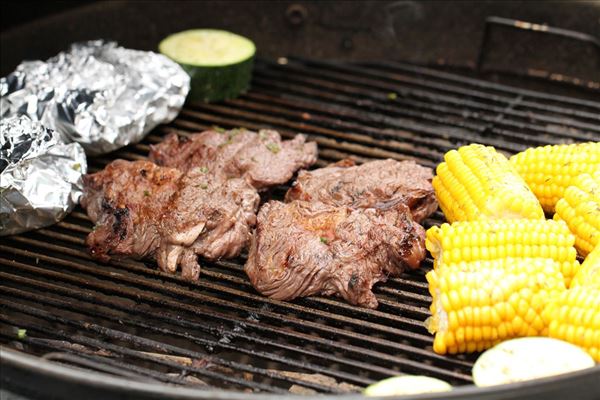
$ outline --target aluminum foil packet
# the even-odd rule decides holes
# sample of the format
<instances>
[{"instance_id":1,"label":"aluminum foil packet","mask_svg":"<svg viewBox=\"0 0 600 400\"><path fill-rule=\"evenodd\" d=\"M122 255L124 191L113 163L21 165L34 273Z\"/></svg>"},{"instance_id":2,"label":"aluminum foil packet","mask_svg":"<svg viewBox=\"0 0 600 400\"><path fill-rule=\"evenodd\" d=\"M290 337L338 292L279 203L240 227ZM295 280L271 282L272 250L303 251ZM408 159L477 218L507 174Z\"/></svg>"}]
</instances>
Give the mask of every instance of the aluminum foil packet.
<instances>
[{"instance_id":1,"label":"aluminum foil packet","mask_svg":"<svg viewBox=\"0 0 600 400\"><path fill-rule=\"evenodd\" d=\"M85 152L81 145L76 143L64 144L58 133L45 127L39 121L33 121L25 115L0 119L0 235L9 235L54 224L66 216L78 202L82 192L82 175L86 173L87 167Z\"/></svg>"},{"instance_id":2,"label":"aluminum foil packet","mask_svg":"<svg viewBox=\"0 0 600 400\"><path fill-rule=\"evenodd\" d=\"M20 64L13 73L0 79L0 111L2 118L18 115L28 115L31 119L41 121L43 125L58 132L65 142L79 142L88 155L102 154L139 141L158 124L170 122L176 117L183 105L190 87L190 79L187 73L176 63L161 54L118 47L115 42L91 41L73 44L70 49L46 61L26 61Z\"/></svg>"}]
</instances>

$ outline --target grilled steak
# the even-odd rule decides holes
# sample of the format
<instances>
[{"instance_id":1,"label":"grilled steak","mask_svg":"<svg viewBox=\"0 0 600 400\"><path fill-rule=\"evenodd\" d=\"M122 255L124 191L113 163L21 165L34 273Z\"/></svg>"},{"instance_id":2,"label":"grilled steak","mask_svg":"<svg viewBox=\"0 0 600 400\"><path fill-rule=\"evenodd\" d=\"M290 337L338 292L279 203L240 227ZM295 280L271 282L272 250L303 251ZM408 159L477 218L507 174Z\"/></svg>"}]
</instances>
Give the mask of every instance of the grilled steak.
<instances>
[{"instance_id":1,"label":"grilled steak","mask_svg":"<svg viewBox=\"0 0 600 400\"><path fill-rule=\"evenodd\" d=\"M317 159L317 147L315 142L306 142L304 135L298 135L292 140L282 141L278 132L271 130L262 130L257 133L242 128L226 131L209 130L186 138L171 134L162 143L151 146L150 159L160 165L176 168L185 171L195 167L202 167L212 174L226 178L242 177L255 188L262 189L287 182L298 169L307 167L315 163Z\"/></svg>"},{"instance_id":2,"label":"grilled steak","mask_svg":"<svg viewBox=\"0 0 600 400\"><path fill-rule=\"evenodd\" d=\"M223 181L199 168L194 168L186 173L181 179L178 190L167 208L163 213L161 227L162 240L157 257L158 265L165 270L174 272L181 261L183 276L187 277L186 271L196 266L195 254L211 260L235 257L244 249L251 237L251 230L254 226L260 198L256 190L243 179L236 178ZM190 277L197 278L197 272Z\"/></svg>"},{"instance_id":3,"label":"grilled steak","mask_svg":"<svg viewBox=\"0 0 600 400\"><path fill-rule=\"evenodd\" d=\"M388 159L373 161L357 166L350 160L345 160L327 167L309 171L301 171L296 181L286 195L285 201L301 200L308 201L316 201L335 206L347 206L353 208L359 208L380 207L388 203L399 204L404 203L410 208L414 220L420 222L434 212L437 208L437 203L431 181L433 177L431 169L419 165L412 161L397 161Z\"/></svg>"},{"instance_id":4,"label":"grilled steak","mask_svg":"<svg viewBox=\"0 0 600 400\"><path fill-rule=\"evenodd\" d=\"M98 173L85 175L83 179L84 193L81 199L81 204L92 221L96 223L95 229L88 235L86 242L92 255L102 261L109 261L110 255L129 256L135 258L153 256L160 243L160 216L178 187L178 182L182 175L177 169L160 167L148 161L131 162L123 160L115 160Z\"/></svg>"},{"instance_id":5,"label":"grilled steak","mask_svg":"<svg viewBox=\"0 0 600 400\"><path fill-rule=\"evenodd\" d=\"M152 147L150 158L163 166L147 161L130 162L118 160L110 164L103 171L84 177L84 194L81 203L97 226L86 240L93 256L107 262L111 256L146 257L156 258L159 268L174 273L181 264L183 277L195 280L199 274L197 254L210 260L237 256L249 241L260 198L256 190L288 181L297 169L311 165L317 160L316 143L306 143L303 135L297 135L293 140L282 141L277 131L264 130L257 133L241 129L227 131L207 131L187 139L171 135L163 142Z\"/></svg>"},{"instance_id":6,"label":"grilled steak","mask_svg":"<svg viewBox=\"0 0 600 400\"><path fill-rule=\"evenodd\" d=\"M103 261L108 261L111 256L144 257L156 258L160 269L174 272L181 263L183 276L190 279L197 279L199 271L196 255L212 259L236 256L249 241L251 228L254 224L259 197L255 189L242 179L223 180L208 173L202 168L195 168L183 173L175 168L161 167L147 161L132 162L116 160L102 171L84 177L84 193L81 203L97 226L86 241L92 255Z\"/></svg>"},{"instance_id":7,"label":"grilled steak","mask_svg":"<svg viewBox=\"0 0 600 400\"><path fill-rule=\"evenodd\" d=\"M274 299L285 300L318 294L340 296L350 303L376 309L378 303L371 289L375 283L386 280L389 275L398 276L407 268L417 268L425 255L425 230L412 219L410 210L400 202L396 203L389 202L374 208L353 209L345 206L338 207L315 202L296 201L289 203L272 201L265 204L259 212L257 224L245 270L255 288L261 293Z\"/></svg>"}]
</instances>

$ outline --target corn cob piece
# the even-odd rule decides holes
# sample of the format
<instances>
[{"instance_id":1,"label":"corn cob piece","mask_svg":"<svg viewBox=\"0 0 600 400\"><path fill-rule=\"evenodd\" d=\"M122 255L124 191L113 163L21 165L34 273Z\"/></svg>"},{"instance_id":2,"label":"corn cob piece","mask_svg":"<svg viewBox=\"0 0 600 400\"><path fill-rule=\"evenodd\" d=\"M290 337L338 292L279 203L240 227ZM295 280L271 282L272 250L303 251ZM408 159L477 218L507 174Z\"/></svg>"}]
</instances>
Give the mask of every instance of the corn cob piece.
<instances>
[{"instance_id":1,"label":"corn cob piece","mask_svg":"<svg viewBox=\"0 0 600 400\"><path fill-rule=\"evenodd\" d=\"M493 147L476 144L472 144L447 152L444 157L445 162L439 164L436 170L437 174L432 181L441 209L449 222L468 220L511 218L544 218L544 213L537 199L504 155L497 152Z\"/></svg>"},{"instance_id":2,"label":"corn cob piece","mask_svg":"<svg viewBox=\"0 0 600 400\"><path fill-rule=\"evenodd\" d=\"M550 213L554 212L555 205L563 195L566 188L572 184L574 178L583 173L592 173L600 169L600 142L588 142L584 143L565 145L550 145L528 149L511 157L510 162L524 179L527 184L536 195L545 211Z\"/></svg>"},{"instance_id":3,"label":"corn cob piece","mask_svg":"<svg viewBox=\"0 0 600 400\"><path fill-rule=\"evenodd\" d=\"M445 223L438 227L431 227L426 233L426 246L434 258L434 268L441 263L450 264L482 260L490 260L508 257L522 258L527 257L540 257L552 259L560 264L567 288L580 266L576 258L577 254L573 245L575 240L574 236L563 221L525 219L501 220L461 221L451 224Z\"/></svg>"},{"instance_id":4,"label":"corn cob piece","mask_svg":"<svg viewBox=\"0 0 600 400\"><path fill-rule=\"evenodd\" d=\"M597 362L600 362L600 288L594 287L586 287L583 286L570 289L565 292L560 294L549 303L542 314L544 323L548 325L548 336L567 341L580 347L587 351Z\"/></svg>"},{"instance_id":5,"label":"corn cob piece","mask_svg":"<svg viewBox=\"0 0 600 400\"><path fill-rule=\"evenodd\" d=\"M571 230L575 235L575 247L582 256L586 256L590 252L600 243L600 169L592 175L583 174L575 178L572 183L564 192L563 198L558 201L555 208L557 213L553 216L555 220L561 219L565 221Z\"/></svg>"},{"instance_id":6,"label":"corn cob piece","mask_svg":"<svg viewBox=\"0 0 600 400\"><path fill-rule=\"evenodd\" d=\"M595 249L588 254L577 273L574 277L571 283L571 287L586 286L595 286L600 288L600 245L597 245Z\"/></svg>"},{"instance_id":7,"label":"corn cob piece","mask_svg":"<svg viewBox=\"0 0 600 400\"><path fill-rule=\"evenodd\" d=\"M444 264L426 274L432 301L430 309L432 315L426 324L430 332L435 334L433 350L440 354L482 351L503 340L516 337L546 335L547 327L541 316L549 296L554 297L566 290L559 264L550 259L540 258L505 258L490 261L463 262L455 264Z\"/></svg>"}]
</instances>

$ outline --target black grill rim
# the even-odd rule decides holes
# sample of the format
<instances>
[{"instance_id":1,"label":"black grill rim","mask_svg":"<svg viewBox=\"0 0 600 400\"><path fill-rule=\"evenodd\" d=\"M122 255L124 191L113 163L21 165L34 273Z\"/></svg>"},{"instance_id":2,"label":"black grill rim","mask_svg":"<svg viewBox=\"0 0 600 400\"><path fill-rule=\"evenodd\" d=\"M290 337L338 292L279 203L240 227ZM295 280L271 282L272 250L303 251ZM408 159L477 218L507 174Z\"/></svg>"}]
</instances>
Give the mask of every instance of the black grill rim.
<instances>
[{"instance_id":1,"label":"black grill rim","mask_svg":"<svg viewBox=\"0 0 600 400\"><path fill-rule=\"evenodd\" d=\"M254 394L216 390L201 390L183 387L132 381L102 373L73 368L54 363L0 346L0 364L2 368L1 381L4 387L9 388L17 382L32 382L28 379L23 379L29 374L35 374L37 381L36 386L47 389L50 384L57 388L64 384L63 389L72 398L79 398L78 393L90 400L103 398L110 393L113 398L148 399L154 398L185 399L270 400L283 398L281 394ZM417 400L466 399L496 400L517 398L521 399L538 398L561 400L576 394L578 399L596 399L600 394L600 364L593 367L561 375L494 387L480 388L473 385L463 386L448 392L410 396L386 397L381 399ZM305 400L324 400L329 399L352 400L365 399L361 394L337 395L321 395L302 396ZM289 398L301 398L290 394Z\"/></svg>"}]
</instances>

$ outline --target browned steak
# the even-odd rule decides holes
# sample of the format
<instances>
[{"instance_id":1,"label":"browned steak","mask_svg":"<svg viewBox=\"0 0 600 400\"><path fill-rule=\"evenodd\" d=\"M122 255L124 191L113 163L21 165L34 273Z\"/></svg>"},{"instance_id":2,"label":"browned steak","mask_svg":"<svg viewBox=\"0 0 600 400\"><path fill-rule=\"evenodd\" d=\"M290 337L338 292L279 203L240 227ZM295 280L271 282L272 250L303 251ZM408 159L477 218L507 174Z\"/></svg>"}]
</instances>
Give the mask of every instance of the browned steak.
<instances>
[{"instance_id":1,"label":"browned steak","mask_svg":"<svg viewBox=\"0 0 600 400\"><path fill-rule=\"evenodd\" d=\"M437 208L437 203L431 181L433 177L432 170L419 165L412 161L397 161L389 159L373 161L357 166L349 160L345 160L327 167L309 171L301 171L296 181L286 195L285 200L289 202L295 200L316 201L335 206L347 206L353 208L379 207L388 203L400 204L404 203L410 208L414 220L420 222L434 212Z\"/></svg>"},{"instance_id":2,"label":"browned steak","mask_svg":"<svg viewBox=\"0 0 600 400\"><path fill-rule=\"evenodd\" d=\"M135 258L153 256L160 243L160 217L165 206L178 188L178 182L182 174L177 169L160 167L151 162L145 161L130 162L123 160L115 160L100 172L83 176L84 193L81 199L81 205L87 212L91 220L96 223L95 229L88 235L86 242L93 256L105 262L109 260L111 255L128 256Z\"/></svg>"},{"instance_id":3,"label":"browned steak","mask_svg":"<svg viewBox=\"0 0 600 400\"><path fill-rule=\"evenodd\" d=\"M259 212L257 224L245 270L255 288L261 293L274 299L287 300L316 294L340 296L352 304L376 309L378 303L371 289L375 283L386 280L388 276L398 276L407 268L417 268L425 256L425 233L423 228L412 220L410 210L401 203L397 204L388 203L378 208L364 208L356 209L299 201L288 203L272 201L265 204Z\"/></svg>"},{"instance_id":4,"label":"browned steak","mask_svg":"<svg viewBox=\"0 0 600 400\"><path fill-rule=\"evenodd\" d=\"M245 248L251 238L251 231L256 222L256 215L260 199L257 191L244 180L239 178L230 179L223 181L199 168L194 168L186 173L180 181L179 188L170 205L163 213L161 227L162 240L157 257L158 264L163 270L175 272L181 262L184 277L197 278L199 270L195 258L195 254L211 260L235 257ZM187 271L195 271L189 277Z\"/></svg>"},{"instance_id":5,"label":"browned steak","mask_svg":"<svg viewBox=\"0 0 600 400\"><path fill-rule=\"evenodd\" d=\"M315 163L317 159L317 147L315 142L306 142L304 135L298 135L292 140L282 141L279 133L273 130L262 130L257 133L243 129L235 129L227 131L209 130L186 138L171 134L161 143L151 146L150 159L160 165L171 167L186 171L194 167L202 167L213 175L231 178L243 177L253 186L258 189L262 189L275 185L284 183L291 179L296 170L307 167Z\"/></svg>"},{"instance_id":6,"label":"browned steak","mask_svg":"<svg viewBox=\"0 0 600 400\"><path fill-rule=\"evenodd\" d=\"M197 254L210 259L237 256L249 239L259 201L259 197L255 189L242 179L220 180L201 168L195 168L183 173L175 168L161 167L147 161L132 162L117 160L98 173L84 176L84 193L81 203L97 226L86 240L92 255L100 260L107 261L113 256L139 258L147 257L156 259L160 268L166 271L175 272L178 265L182 265L182 276L197 280L199 272Z\"/></svg>"}]
</instances>

